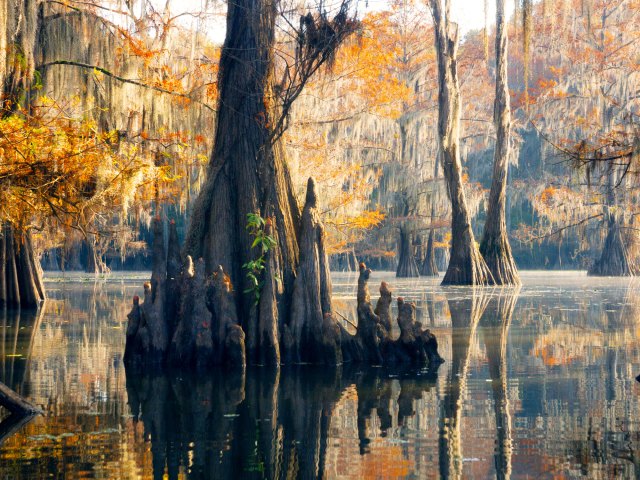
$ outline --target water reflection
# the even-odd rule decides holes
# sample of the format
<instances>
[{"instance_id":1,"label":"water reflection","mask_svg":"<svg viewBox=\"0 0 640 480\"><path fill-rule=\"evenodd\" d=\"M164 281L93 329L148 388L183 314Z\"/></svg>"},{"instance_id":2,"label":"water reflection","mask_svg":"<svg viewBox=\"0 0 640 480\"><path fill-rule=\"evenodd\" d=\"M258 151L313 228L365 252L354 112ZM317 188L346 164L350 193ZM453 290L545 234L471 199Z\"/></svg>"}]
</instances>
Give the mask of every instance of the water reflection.
<instances>
[{"instance_id":1,"label":"water reflection","mask_svg":"<svg viewBox=\"0 0 640 480\"><path fill-rule=\"evenodd\" d=\"M395 290L417 302L421 321L437 333L445 362L438 371L300 367L279 369L217 370L195 377L177 373L152 376L127 375L121 362L124 345L124 320L131 295L138 293L140 281L117 278L104 283L77 281L49 284L52 300L39 318L1 316L0 378L46 410L46 415L23 427L0 446L0 477L13 479L70 478L545 478L631 478L639 476L640 419L639 384L633 379L640 371L640 300L636 283L617 281L589 283L581 277L526 278L523 290L440 288L432 279L394 282ZM343 299L345 316L354 300L353 277L335 276L336 297Z\"/></svg>"},{"instance_id":2,"label":"water reflection","mask_svg":"<svg viewBox=\"0 0 640 480\"><path fill-rule=\"evenodd\" d=\"M34 337L39 327L42 316L43 310L38 311L15 309L1 309L0 314L0 374L10 388L23 397L29 396L29 391L25 385L30 371L30 363ZM16 412L12 413L10 409L0 406L0 445L8 438L33 419L33 415Z\"/></svg>"},{"instance_id":3,"label":"water reflection","mask_svg":"<svg viewBox=\"0 0 640 480\"><path fill-rule=\"evenodd\" d=\"M302 366L281 369L213 370L206 377L178 375L127 375L127 392L135 423L140 421L144 426L144 439L150 442L153 459L153 477L175 479L186 473L193 478L332 478L326 470L329 439L335 433L331 427L336 406L355 397L357 405L353 421L357 426L357 435L360 455L372 454L369 448L372 418L377 416L382 436L386 436L389 430L416 416L416 402L428 391L436 388L436 372L371 369L361 371L348 368L323 368Z\"/></svg>"},{"instance_id":4,"label":"water reflection","mask_svg":"<svg viewBox=\"0 0 640 480\"><path fill-rule=\"evenodd\" d=\"M478 335L483 341L485 347L491 383L496 429L496 446L494 456L494 462L497 479L510 479L512 470L512 431L511 412L508 389L507 345L510 325L520 289L518 287L514 289L508 288L501 289L492 295L478 326Z\"/></svg>"},{"instance_id":5,"label":"water reflection","mask_svg":"<svg viewBox=\"0 0 640 480\"><path fill-rule=\"evenodd\" d=\"M458 297L457 295L448 297L447 301L450 313L452 331L451 336L451 366L444 391L440 402L441 408L439 427L439 465L440 475L444 478L459 478L462 473L461 420L462 412L462 402L466 392L471 340L474 335L478 322L486 306L488 297L483 290L471 292L470 296Z\"/></svg>"},{"instance_id":6,"label":"water reflection","mask_svg":"<svg viewBox=\"0 0 640 480\"><path fill-rule=\"evenodd\" d=\"M0 376L8 386L23 396L28 396L29 392L25 388L25 383L29 378L31 356L33 348L34 337L40 325L44 311L44 308L38 311L17 309L13 310L0 310Z\"/></svg>"}]
</instances>

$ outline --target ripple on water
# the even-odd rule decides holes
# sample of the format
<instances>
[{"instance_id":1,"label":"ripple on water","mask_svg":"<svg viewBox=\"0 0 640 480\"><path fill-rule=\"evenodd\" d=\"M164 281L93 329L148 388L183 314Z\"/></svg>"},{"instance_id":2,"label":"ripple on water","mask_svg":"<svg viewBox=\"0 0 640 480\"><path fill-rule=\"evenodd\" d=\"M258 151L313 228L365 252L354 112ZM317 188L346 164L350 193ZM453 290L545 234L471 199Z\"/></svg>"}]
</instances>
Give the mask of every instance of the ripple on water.
<instances>
[{"instance_id":1,"label":"ripple on water","mask_svg":"<svg viewBox=\"0 0 640 480\"><path fill-rule=\"evenodd\" d=\"M282 368L278 375L264 369L249 369L244 377L215 369L205 375L127 376L121 360L124 347L124 327L131 296L138 294L149 273L141 272L97 279L79 274L50 276L46 281L51 299L42 313L10 312L0 319L0 378L45 410L47 416L37 418L0 445L0 477L15 479L67 478L150 478L164 468L168 477L241 478L273 477L294 468L300 475L351 478L451 477L487 478L509 473L511 477L624 478L634 476L634 464L627 459L640 448L640 385L632 379L640 372L639 326L640 302L638 282L631 279L592 279L579 272L524 272L521 289L439 287L439 279L397 279L389 272L373 272L370 285L375 300L379 281L388 281L395 293L416 302L418 319L436 333L445 362L436 372L426 369L343 368L339 373L331 369L311 367ZM335 309L355 321L356 274L333 274Z\"/></svg>"}]
</instances>

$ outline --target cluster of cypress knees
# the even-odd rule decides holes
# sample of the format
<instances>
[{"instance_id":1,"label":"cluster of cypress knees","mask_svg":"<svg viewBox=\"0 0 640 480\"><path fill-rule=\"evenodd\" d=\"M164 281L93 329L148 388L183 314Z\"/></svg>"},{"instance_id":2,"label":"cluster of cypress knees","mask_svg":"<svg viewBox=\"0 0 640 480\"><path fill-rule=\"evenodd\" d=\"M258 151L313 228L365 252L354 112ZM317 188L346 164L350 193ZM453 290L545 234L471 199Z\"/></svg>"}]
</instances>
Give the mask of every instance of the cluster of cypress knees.
<instances>
[{"instance_id":1,"label":"cluster of cypress knees","mask_svg":"<svg viewBox=\"0 0 640 480\"><path fill-rule=\"evenodd\" d=\"M232 287L222 268L207 279L204 278L202 261L196 267L188 256L184 275L188 280L185 284L187 290L201 289L206 310L202 309L196 302L182 302L180 316L182 320L171 334L169 330L159 333L157 300L154 296L154 282L147 282L144 287L145 295L142 304L138 296L133 297L133 306L128 316L127 339L125 353L125 363L132 366L157 365L168 364L173 366L191 364L201 367L217 364L243 365L247 362L245 350L245 335L241 326L231 321L233 315L225 316L233 307ZM392 292L386 282L380 284L380 296L374 309L371 303L368 282L371 271L361 262L358 282L357 301L358 323L355 334L350 334L343 325L332 321L331 314L326 314L325 322L330 328L320 328L319 350L324 345L332 345L336 340L340 345L341 359L333 358L332 349L320 354L327 364L349 362L373 365L415 364L436 367L444 361L438 353L438 344L435 335L416 321L416 306L402 297L397 297L399 337L392 339L392 318L391 314ZM166 349L158 350L154 337L160 333L164 338L163 343L171 337ZM192 320L185 322L186 317Z\"/></svg>"},{"instance_id":2,"label":"cluster of cypress knees","mask_svg":"<svg viewBox=\"0 0 640 480\"><path fill-rule=\"evenodd\" d=\"M331 301L331 282L322 226L318 213L314 184L310 178L305 207L302 213L300 236L300 259L290 298L289 319L280 319L274 306L279 302L273 279L276 254L267 254L264 285L251 320L241 322L232 281L221 265L211 275L207 275L204 261L200 259L194 262L190 256L182 257L175 224L170 224L167 253L164 247L164 228L160 218L153 220L153 269L151 279L144 287L144 303L136 295L128 320L124 360L126 367L143 370L165 366L200 369L214 365L243 366L248 363L269 365L310 363L329 365L348 363L366 365L390 365L407 364L436 366L443 362L439 354L436 336L416 321L416 305L397 297L399 337L393 338L391 312L392 292L385 282L381 283L379 301L372 307L368 284L371 272L364 263L360 263L357 296L357 325L351 334L346 326L336 320Z\"/></svg>"}]
</instances>

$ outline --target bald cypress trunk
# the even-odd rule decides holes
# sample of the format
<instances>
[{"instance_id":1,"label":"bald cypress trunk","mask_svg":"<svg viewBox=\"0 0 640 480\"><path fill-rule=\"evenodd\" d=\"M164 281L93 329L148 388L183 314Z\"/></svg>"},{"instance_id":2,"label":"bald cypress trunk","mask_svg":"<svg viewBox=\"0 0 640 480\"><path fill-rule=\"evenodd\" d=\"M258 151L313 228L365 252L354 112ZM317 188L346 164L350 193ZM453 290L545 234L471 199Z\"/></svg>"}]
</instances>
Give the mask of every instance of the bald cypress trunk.
<instances>
[{"instance_id":1,"label":"bald cypress trunk","mask_svg":"<svg viewBox=\"0 0 640 480\"><path fill-rule=\"evenodd\" d=\"M245 362L264 365L278 365L282 362L340 364L345 356L350 360L378 364L398 361L439 363L436 337L415 321L415 305L397 300L403 311L397 321L406 335L393 343L371 307L366 283L370 272L362 264L358 304L359 330L355 336L348 334L333 318L330 275L314 181L309 179L305 206L301 213L295 197L277 126L280 118L272 86L276 3L265 0L240 0L229 5L227 34L221 55L219 83L220 95L214 148L203 188L195 204L182 256L183 266L179 281L181 302L177 322L167 316L171 271L179 255L166 254L160 219L154 219L154 266L150 284L146 285L143 305L136 297L129 317L125 361L128 366L147 368L163 363L186 367L205 368L213 364L244 366ZM264 219L264 231L247 230L247 214L258 215ZM325 30L350 29L343 10ZM310 14L302 20L308 23L314 21ZM269 238L267 248L259 239Z\"/></svg>"},{"instance_id":2,"label":"bald cypress trunk","mask_svg":"<svg viewBox=\"0 0 640 480\"><path fill-rule=\"evenodd\" d=\"M398 266L396 272L396 277L401 278L419 277L419 270L413 251L413 247L411 239L411 234L406 224L404 224L400 227L399 250L399 255Z\"/></svg>"},{"instance_id":3,"label":"bald cypress trunk","mask_svg":"<svg viewBox=\"0 0 640 480\"><path fill-rule=\"evenodd\" d=\"M609 212L607 215L607 234L603 248L600 257L588 271L588 275L593 276L634 276L634 272L632 266L620 227L620 222L614 213Z\"/></svg>"},{"instance_id":4,"label":"bald cypress trunk","mask_svg":"<svg viewBox=\"0 0 640 480\"><path fill-rule=\"evenodd\" d=\"M85 240L86 250L87 253L85 265L85 273L104 274L110 271L98 250L97 245L96 234L89 234Z\"/></svg>"},{"instance_id":5,"label":"bald cypress trunk","mask_svg":"<svg viewBox=\"0 0 640 480\"><path fill-rule=\"evenodd\" d=\"M494 156L493 174L486 220L480 250L487 265L492 274L495 284L504 285L518 285L520 281L508 238L505 214L506 204L506 192L510 150L511 126L511 118L507 72L507 58L508 40L507 31L505 23L504 0L496 0L496 40L495 46L497 67L496 68L496 91L494 105L494 123L496 130L496 142Z\"/></svg>"},{"instance_id":6,"label":"bald cypress trunk","mask_svg":"<svg viewBox=\"0 0 640 480\"><path fill-rule=\"evenodd\" d=\"M243 286L242 264L256 256L251 248L252 239L245 227L247 213L260 213L263 217L276 216L274 228L280 233L281 240L278 248L282 256L285 284L291 284L293 267L297 260L297 243L296 228L300 219L300 212L293 193L280 142L272 143L270 124L276 115L272 88L274 32L276 11L275 4L261 0L244 0L230 5L227 22L229 27L220 62L220 97L225 100L220 102L215 139L215 145L202 194L197 199L187 236L184 252L194 258L204 257L207 273L212 273L218 264L223 265L238 286ZM240 297L238 303L243 315L251 312L251 299Z\"/></svg>"},{"instance_id":7,"label":"bald cypress trunk","mask_svg":"<svg viewBox=\"0 0 640 480\"><path fill-rule=\"evenodd\" d=\"M13 2L6 0L0 0L0 97L3 109L0 116L8 112L13 112L19 104L24 104L28 94L34 66L34 49L38 20L38 0L20 0ZM44 297L44 288L39 264L35 258L29 232L19 229L9 221L0 219L0 250L0 278L0 306L4 305L13 307L20 306L30 308L39 306Z\"/></svg>"},{"instance_id":8,"label":"bald cypress trunk","mask_svg":"<svg viewBox=\"0 0 640 480\"><path fill-rule=\"evenodd\" d=\"M432 228L429 233L425 254L420 270L420 276L438 276L438 268L436 262L435 256L434 235L434 231Z\"/></svg>"},{"instance_id":9,"label":"bald cypress trunk","mask_svg":"<svg viewBox=\"0 0 640 480\"><path fill-rule=\"evenodd\" d=\"M629 257L628 250L621 229L622 219L617 207L618 203L617 192L617 188L619 181L619 176L618 167L612 164L608 164L606 173L607 177L606 192L606 203L604 212L607 230L607 234L603 248L600 257L592 266L588 271L588 275L593 276L634 276L635 274L632 262Z\"/></svg>"},{"instance_id":10,"label":"bald cypress trunk","mask_svg":"<svg viewBox=\"0 0 640 480\"><path fill-rule=\"evenodd\" d=\"M184 253L195 259L204 258L206 275L211 275L220 264L230 277L233 288L233 295L241 325L248 337L248 360L257 363L276 363L279 357L272 352L277 346L265 344L265 337L274 341L273 335L261 336L259 332L278 331L279 323L287 319L290 308L296 267L298 263L298 227L300 223L300 209L295 198L281 142L274 139L273 124L278 116L273 90L273 60L275 36L276 3L262 0L242 0L229 5L226 37L221 56L219 81L220 97L214 147L204 187L196 202L186 238ZM245 227L248 213L257 213L271 221L279 243L270 251L267 285L270 305L254 305L254 295L244 292L252 288L242 266L258 257L257 249L252 248L253 239ZM276 285L272 285L271 279L281 279Z\"/></svg>"},{"instance_id":11,"label":"bald cypress trunk","mask_svg":"<svg viewBox=\"0 0 640 480\"><path fill-rule=\"evenodd\" d=\"M435 256L435 228L434 230L433 225L436 215L436 204L435 193L431 199L431 217L430 219L433 228L430 229L424 257L420 266L420 276L438 276L439 272ZM437 155L434 164L434 185L438 183L439 173L440 155Z\"/></svg>"},{"instance_id":12,"label":"bald cypress trunk","mask_svg":"<svg viewBox=\"0 0 640 480\"><path fill-rule=\"evenodd\" d=\"M492 276L478 249L471 226L471 219L467 206L463 184L459 142L460 112L461 105L457 66L458 32L457 26L449 21L450 0L445 0L444 10L440 0L431 0L431 6L435 24L434 38L438 64L438 134L444 175L451 204L452 226L452 241L449 265L442 282L443 285L485 285L493 282Z\"/></svg>"},{"instance_id":13,"label":"bald cypress trunk","mask_svg":"<svg viewBox=\"0 0 640 480\"><path fill-rule=\"evenodd\" d=\"M16 307L37 308L45 298L45 292L40 265L34 254L30 232L17 231L9 222L4 222L1 234L0 245L0 305L11 307Z\"/></svg>"},{"instance_id":14,"label":"bald cypress trunk","mask_svg":"<svg viewBox=\"0 0 640 480\"><path fill-rule=\"evenodd\" d=\"M322 227L316 207L317 203L313 180L309 181L306 206L303 215L295 197L278 128L282 117L273 86L276 3L263 0L241 0L228 5L227 32L221 55L218 85L220 91L214 147L203 188L194 206L182 256L185 263L181 276L181 306L176 325L164 326L172 339L161 354L171 363L204 367L213 363L277 365L283 360L340 363L339 329L331 317L330 282ZM154 251L154 271L150 301L158 293L166 298L168 271L164 253ZM144 328L136 330L137 312L142 311L141 319L148 317L145 306L150 299L145 298L145 305L133 307L127 344L133 352L145 347ZM255 234L247 229L248 213L267 219L264 234L275 240L266 251L255 243ZM349 30L344 15L334 20L333 27ZM152 310L153 316L161 316L166 325L171 322L164 311ZM258 260L260 268L247 267ZM126 358L139 358L133 353Z\"/></svg>"}]
</instances>

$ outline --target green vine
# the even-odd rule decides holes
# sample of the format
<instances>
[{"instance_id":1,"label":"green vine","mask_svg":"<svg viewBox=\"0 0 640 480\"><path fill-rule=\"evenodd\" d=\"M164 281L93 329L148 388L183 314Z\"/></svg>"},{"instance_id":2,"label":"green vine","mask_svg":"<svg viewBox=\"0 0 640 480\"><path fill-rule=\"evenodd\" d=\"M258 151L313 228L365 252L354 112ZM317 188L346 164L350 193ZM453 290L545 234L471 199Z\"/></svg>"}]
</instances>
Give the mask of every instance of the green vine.
<instances>
[{"instance_id":1,"label":"green vine","mask_svg":"<svg viewBox=\"0 0 640 480\"><path fill-rule=\"evenodd\" d=\"M276 245L276 241L272 236L267 233L267 228L270 224L270 221L265 219L256 213L248 213L246 228L254 239L251 248L258 248L260 253L259 257L242 265L246 272L246 277L249 281L250 285L243 293L253 293L255 307L259 302L264 281L260 279L265 268L266 258L266 254Z\"/></svg>"}]
</instances>

